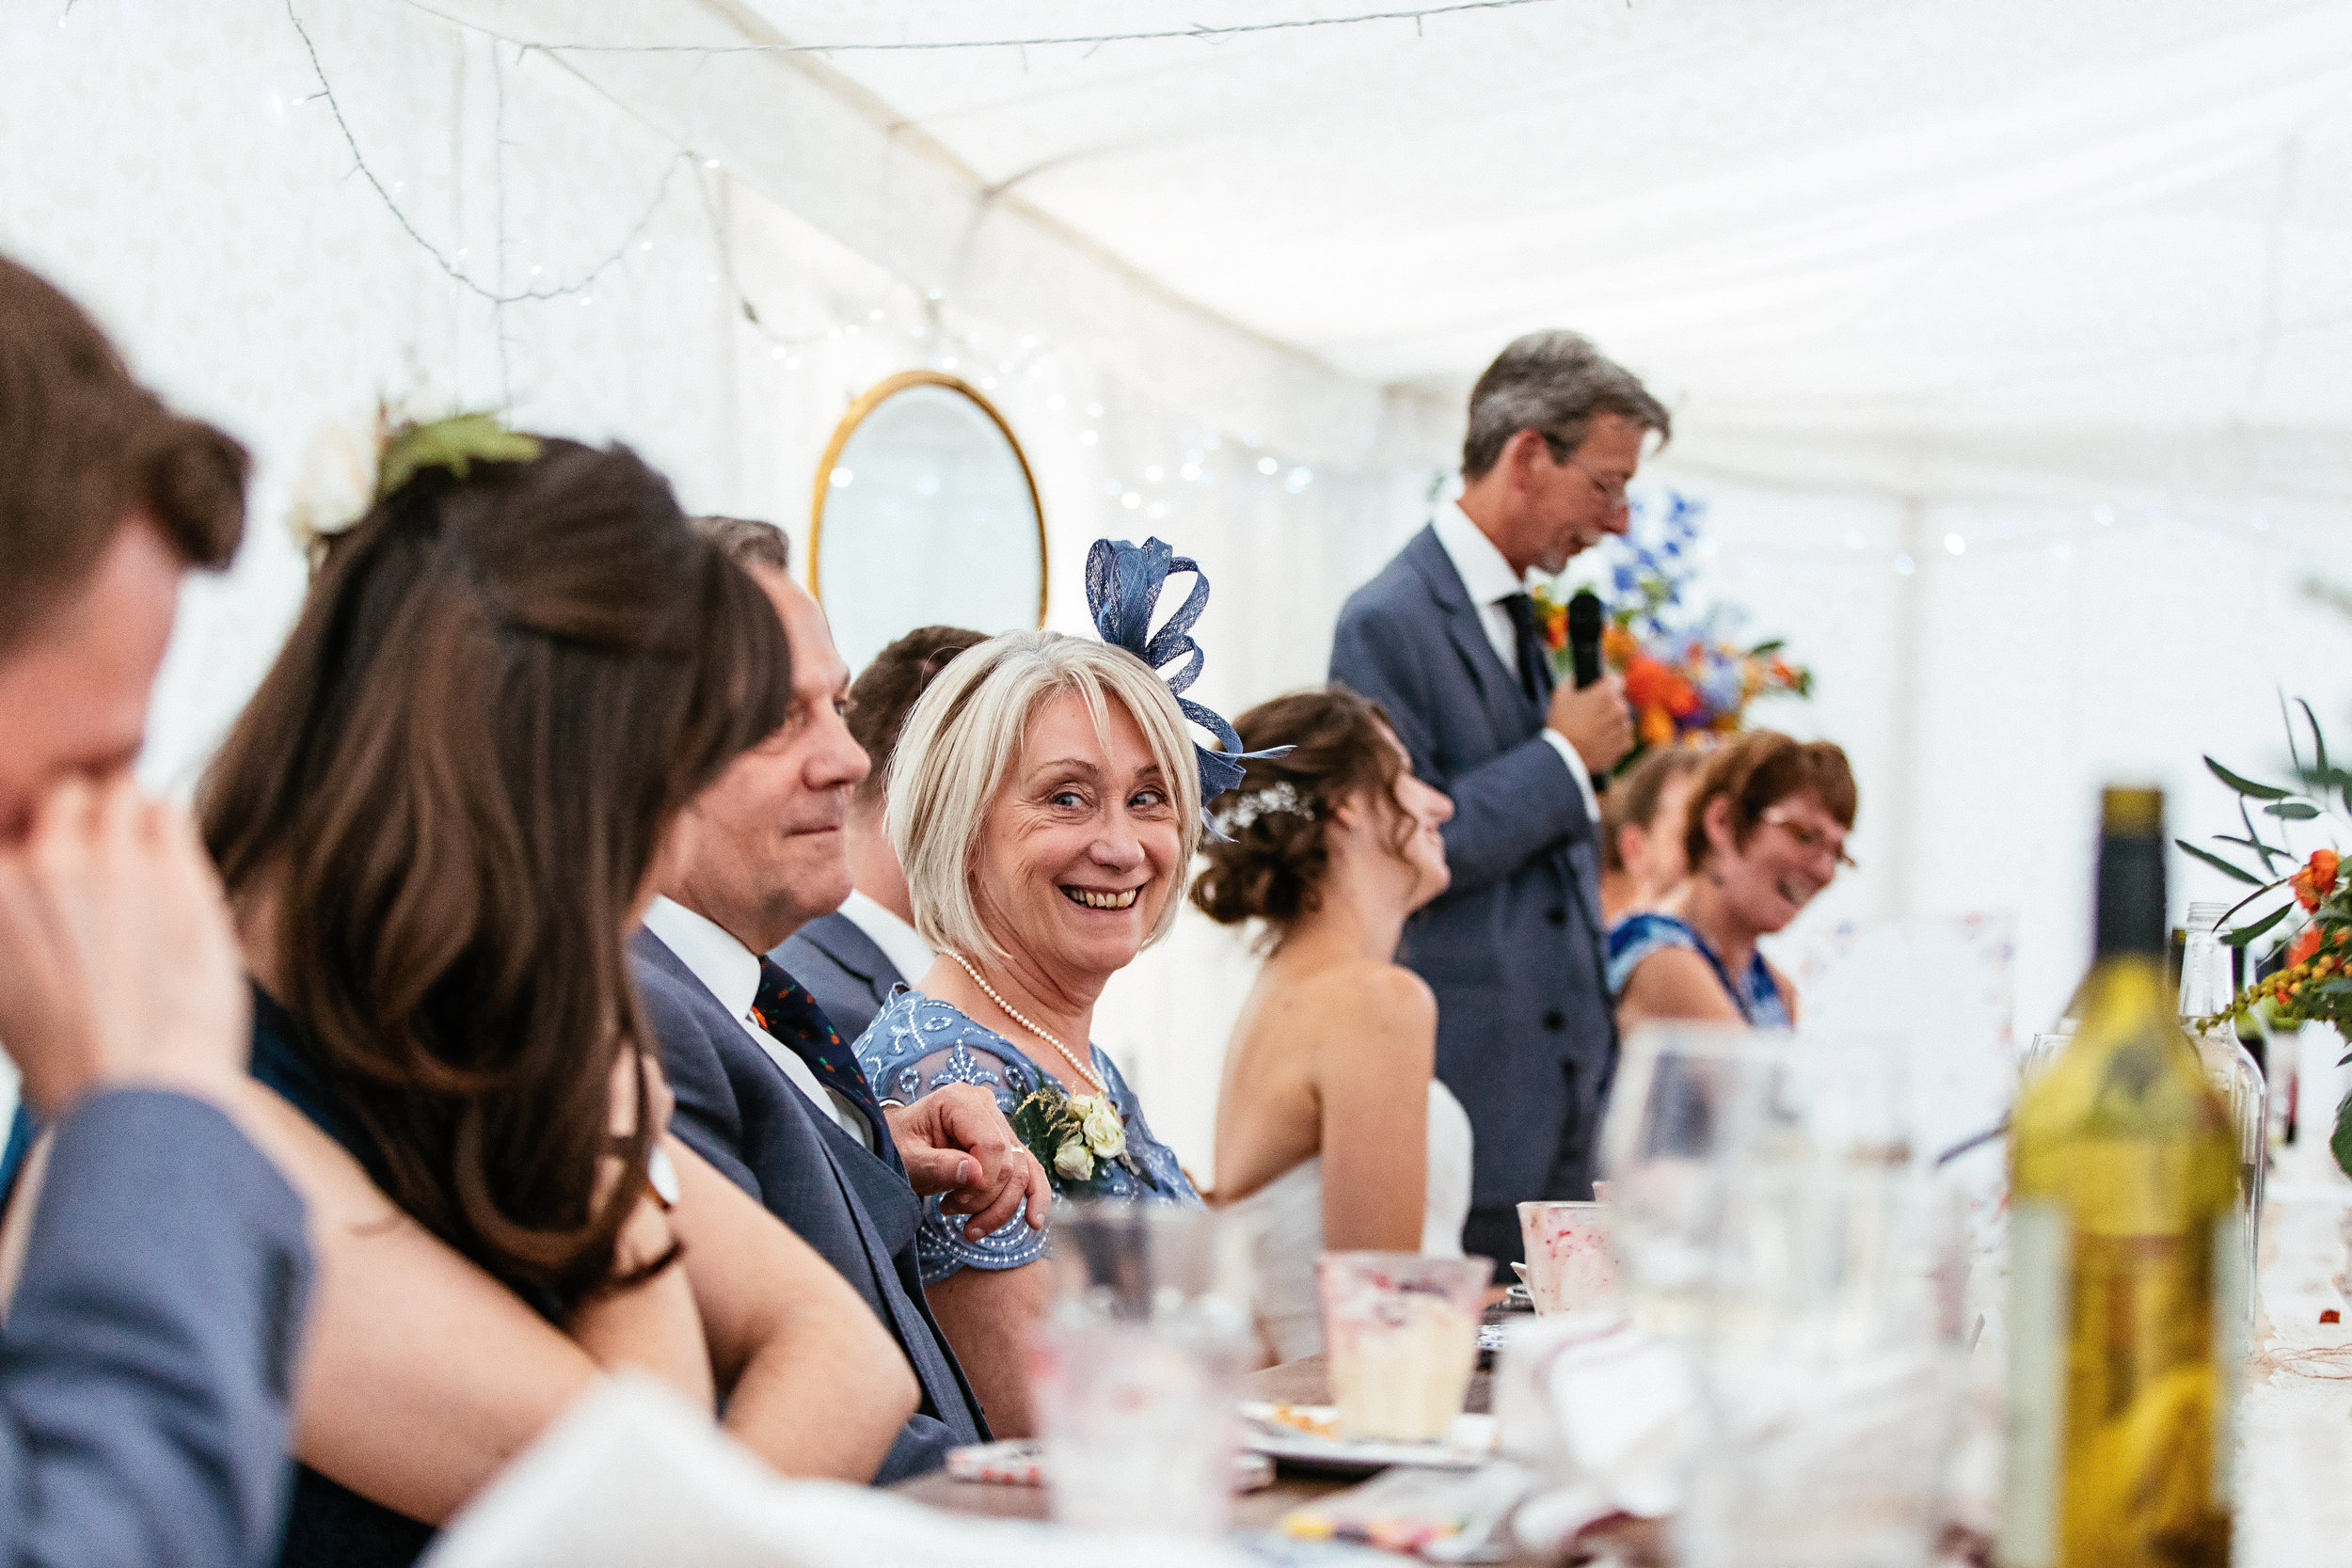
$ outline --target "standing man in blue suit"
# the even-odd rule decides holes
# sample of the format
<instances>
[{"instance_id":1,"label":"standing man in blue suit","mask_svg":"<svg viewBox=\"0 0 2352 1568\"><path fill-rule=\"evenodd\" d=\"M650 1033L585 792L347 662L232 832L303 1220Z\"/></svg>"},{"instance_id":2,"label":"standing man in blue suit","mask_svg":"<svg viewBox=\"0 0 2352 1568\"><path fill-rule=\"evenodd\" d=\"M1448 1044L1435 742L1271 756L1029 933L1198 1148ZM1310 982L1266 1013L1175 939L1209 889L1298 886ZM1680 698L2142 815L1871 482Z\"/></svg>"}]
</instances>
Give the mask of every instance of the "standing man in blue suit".
<instances>
[{"instance_id":1,"label":"standing man in blue suit","mask_svg":"<svg viewBox=\"0 0 2352 1568\"><path fill-rule=\"evenodd\" d=\"M985 1089L960 1085L906 1105L878 1101L850 1048L805 989L765 954L811 918L836 909L851 885L842 835L850 791L867 773L867 757L842 721L849 682L818 604L788 577L786 538L765 522L699 519L774 601L791 650L792 711L779 732L739 757L682 813L645 925L632 941L632 969L662 1051L678 1135L818 1250L863 1297L905 1354L924 1397L873 1481L885 1484L940 1467L949 1447L1026 1433L1021 1337L1003 1332L954 1340L925 1295L914 1246L924 1198L934 1196L986 1235L1025 1211L1031 1226L1042 1226L1051 1188Z\"/></svg>"},{"instance_id":2,"label":"standing man in blue suit","mask_svg":"<svg viewBox=\"0 0 2352 1568\"><path fill-rule=\"evenodd\" d=\"M1597 852L1599 816L1594 783L1631 749L1631 720L1614 676L1581 691L1554 682L1524 582L1531 569L1556 576L1573 556L1628 527L1627 493L1650 433L1670 434L1669 412L1630 374L1575 334L1554 330L1518 338L1482 373L1470 395L1461 494L1344 606L1336 633L1329 676L1383 705L1420 778L1448 792L1456 809L1444 832L1452 886L1407 925L1401 958L1431 985L1438 1004L1438 1073L1468 1109L1475 1132L1473 1199L1464 1246L1502 1264L1522 1255L1515 1205L1526 1199L1590 1197L1596 1138L1615 1059L1616 1039L1603 956Z\"/></svg>"},{"instance_id":3,"label":"standing man in blue suit","mask_svg":"<svg viewBox=\"0 0 2352 1568\"><path fill-rule=\"evenodd\" d=\"M86 314L35 275L0 259L0 1038L21 1069L24 1101L50 1131L38 1175L22 1182L0 1256L24 1248L0 1343L0 1563L229 1568L275 1559L291 1470L286 1456L288 1401L310 1270L301 1201L226 1114L245 1078L247 998L218 881L183 814L142 798L128 778L184 569L226 564L242 532L246 453L221 433L172 415L135 380Z\"/></svg>"},{"instance_id":4,"label":"standing man in blue suit","mask_svg":"<svg viewBox=\"0 0 2352 1568\"><path fill-rule=\"evenodd\" d=\"M958 654L988 639L983 633L964 628L936 626L918 628L887 645L850 686L845 718L850 733L869 759L870 770L850 795L843 836L852 885L839 911L811 920L771 953L771 957L811 991L844 1039L856 1042L886 1002L894 986L921 979L937 957L914 926L909 888L883 820L887 768L909 713L926 687Z\"/></svg>"}]
</instances>

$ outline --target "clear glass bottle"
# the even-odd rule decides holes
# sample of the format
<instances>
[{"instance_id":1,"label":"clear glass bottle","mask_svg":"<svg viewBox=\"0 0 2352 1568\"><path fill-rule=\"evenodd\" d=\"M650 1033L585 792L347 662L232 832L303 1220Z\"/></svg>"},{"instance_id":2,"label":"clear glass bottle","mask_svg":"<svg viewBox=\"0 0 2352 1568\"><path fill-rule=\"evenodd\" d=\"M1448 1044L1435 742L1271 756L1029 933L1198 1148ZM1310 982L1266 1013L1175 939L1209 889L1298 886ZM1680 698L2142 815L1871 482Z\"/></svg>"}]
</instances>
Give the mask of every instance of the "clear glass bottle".
<instances>
[{"instance_id":1,"label":"clear glass bottle","mask_svg":"<svg viewBox=\"0 0 2352 1568\"><path fill-rule=\"evenodd\" d=\"M2227 1010L2233 996L2231 950L2218 941L2217 923L2229 907L2217 901L2189 904L2176 1008L2184 1027L2195 1042L2209 1081L2227 1098L2239 1145L2239 1212L2248 1243L2249 1280L2258 1244L2269 1142L2269 1093L2263 1070L2237 1037L2234 1024L2227 1020L2201 1029L2201 1021Z\"/></svg>"}]
</instances>

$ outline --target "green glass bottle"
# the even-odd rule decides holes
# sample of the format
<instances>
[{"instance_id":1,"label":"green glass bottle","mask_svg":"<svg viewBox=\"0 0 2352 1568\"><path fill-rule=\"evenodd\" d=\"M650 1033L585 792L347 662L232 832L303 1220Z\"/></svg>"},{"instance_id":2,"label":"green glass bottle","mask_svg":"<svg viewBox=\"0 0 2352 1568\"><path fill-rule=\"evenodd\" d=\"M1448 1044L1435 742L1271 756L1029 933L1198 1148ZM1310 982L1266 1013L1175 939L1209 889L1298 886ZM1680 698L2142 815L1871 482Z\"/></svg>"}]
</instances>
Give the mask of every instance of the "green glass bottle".
<instances>
[{"instance_id":1,"label":"green glass bottle","mask_svg":"<svg viewBox=\"0 0 2352 1568\"><path fill-rule=\"evenodd\" d=\"M2104 795L2095 954L2076 1033L2050 1066L2025 1085L2012 1115L2007 1462L1998 1560L2003 1568L2222 1568L2232 1560L2233 1418L2246 1327L2246 1251L2237 1206L2238 1153L2230 1112L2176 1018L2166 971L2165 843L2160 791L2117 788Z\"/></svg>"}]
</instances>

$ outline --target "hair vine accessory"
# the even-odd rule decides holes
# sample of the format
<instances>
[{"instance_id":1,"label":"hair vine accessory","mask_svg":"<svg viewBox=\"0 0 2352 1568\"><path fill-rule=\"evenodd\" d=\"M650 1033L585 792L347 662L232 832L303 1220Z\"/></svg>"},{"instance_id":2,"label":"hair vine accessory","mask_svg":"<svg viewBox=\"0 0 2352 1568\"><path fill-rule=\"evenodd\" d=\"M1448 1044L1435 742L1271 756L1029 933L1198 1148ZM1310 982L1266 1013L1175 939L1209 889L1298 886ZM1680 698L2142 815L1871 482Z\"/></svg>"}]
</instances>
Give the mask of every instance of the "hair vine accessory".
<instances>
[{"instance_id":1,"label":"hair vine accessory","mask_svg":"<svg viewBox=\"0 0 2352 1568\"><path fill-rule=\"evenodd\" d=\"M1216 816L1216 826L1220 834L1229 835L1246 829L1263 816L1285 814L1294 814L1311 817L1314 816L1314 803L1302 800L1291 784L1285 781L1244 795L1233 805Z\"/></svg>"},{"instance_id":2,"label":"hair vine accessory","mask_svg":"<svg viewBox=\"0 0 2352 1568\"><path fill-rule=\"evenodd\" d=\"M1175 556L1171 546L1152 536L1139 547L1129 541L1096 540L1087 562L1086 587L1089 611L1103 641L1136 655L1166 681L1184 717L1217 738L1221 752L1196 744L1202 806L1241 784L1247 760L1274 759L1288 753L1290 746L1243 753L1238 734L1220 714L1183 695L1200 675L1206 656L1189 633L1205 608L1210 586L1194 560ZM1190 572L1195 581L1184 601L1154 634L1150 623L1168 576ZM1171 674L1164 668L1180 658L1185 662ZM1211 832L1221 832L1212 820Z\"/></svg>"},{"instance_id":3,"label":"hair vine accessory","mask_svg":"<svg viewBox=\"0 0 2352 1568\"><path fill-rule=\"evenodd\" d=\"M371 432L345 423L321 426L306 447L285 522L296 545L315 569L330 538L349 531L376 504L426 468L440 467L463 481L474 462L529 461L539 454L542 445L536 437L507 431L491 411L460 411L434 420L418 420L389 401L379 401Z\"/></svg>"}]
</instances>

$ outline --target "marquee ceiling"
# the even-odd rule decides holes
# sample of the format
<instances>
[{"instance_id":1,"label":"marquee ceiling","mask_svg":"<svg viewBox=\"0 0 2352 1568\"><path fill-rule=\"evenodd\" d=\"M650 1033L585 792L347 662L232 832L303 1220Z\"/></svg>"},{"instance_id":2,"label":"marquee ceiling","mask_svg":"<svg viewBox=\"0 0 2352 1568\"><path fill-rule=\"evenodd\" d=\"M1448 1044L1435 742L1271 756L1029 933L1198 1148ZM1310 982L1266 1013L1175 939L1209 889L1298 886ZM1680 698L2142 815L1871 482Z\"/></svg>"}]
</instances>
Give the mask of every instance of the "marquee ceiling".
<instances>
[{"instance_id":1,"label":"marquee ceiling","mask_svg":"<svg viewBox=\"0 0 2352 1568\"><path fill-rule=\"evenodd\" d=\"M1676 404L1698 451L1766 472L1778 432L1869 450L1888 460L2074 467L2170 463L2169 483L2352 500L2352 476L2331 437L2352 415L2352 6L2288 0L1534 0L1479 11L1224 38L976 50L845 51L821 57L995 186L1190 299L1361 377L1457 389L1509 336L1536 325L1573 325L1635 367ZM769 24L795 43L901 43L1211 26L1397 8L1373 0L995 0L984 8L947 0L755 0Z\"/></svg>"}]
</instances>

